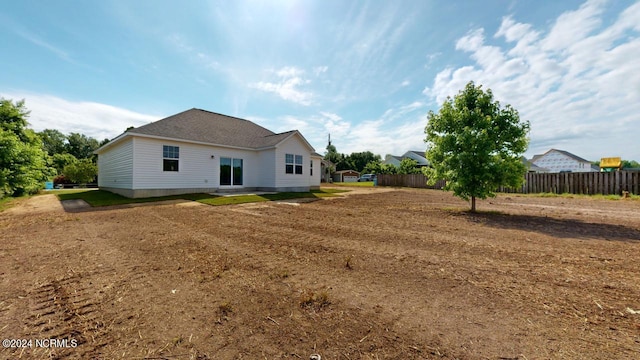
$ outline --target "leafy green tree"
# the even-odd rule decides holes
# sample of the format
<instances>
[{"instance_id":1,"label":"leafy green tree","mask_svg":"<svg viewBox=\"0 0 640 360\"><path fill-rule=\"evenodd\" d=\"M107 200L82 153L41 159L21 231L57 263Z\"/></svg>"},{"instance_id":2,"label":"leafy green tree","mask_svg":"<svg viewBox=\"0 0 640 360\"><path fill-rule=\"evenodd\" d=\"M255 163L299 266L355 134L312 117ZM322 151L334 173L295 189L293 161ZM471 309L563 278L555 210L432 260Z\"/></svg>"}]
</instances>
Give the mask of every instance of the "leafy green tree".
<instances>
[{"instance_id":1,"label":"leafy green tree","mask_svg":"<svg viewBox=\"0 0 640 360\"><path fill-rule=\"evenodd\" d=\"M78 159L94 159L94 155L93 152L99 147L99 143L95 138L89 137L83 134L77 133L70 133L67 137L66 152L72 155Z\"/></svg>"},{"instance_id":2,"label":"leafy green tree","mask_svg":"<svg viewBox=\"0 0 640 360\"><path fill-rule=\"evenodd\" d=\"M48 157L43 149L41 140L33 130L27 128L29 111L24 107L24 100L14 102L0 97L0 197L6 195L18 196L28 193L35 193L43 187L45 181L53 174L53 170L48 165Z\"/></svg>"},{"instance_id":3,"label":"leafy green tree","mask_svg":"<svg viewBox=\"0 0 640 360\"><path fill-rule=\"evenodd\" d=\"M98 171L97 166L93 163L91 159L81 159L77 161L68 165L63 169L63 173L65 177L76 183L85 184L91 182L96 176Z\"/></svg>"},{"instance_id":4,"label":"leafy green tree","mask_svg":"<svg viewBox=\"0 0 640 360\"><path fill-rule=\"evenodd\" d=\"M381 157L378 155L376 155L369 151L363 152L355 152L350 154L347 158L347 164L349 164L350 168L361 173L368 163L372 161L380 161Z\"/></svg>"},{"instance_id":5,"label":"leafy green tree","mask_svg":"<svg viewBox=\"0 0 640 360\"><path fill-rule=\"evenodd\" d=\"M421 173L421 171L416 160L408 158L404 158L400 163L399 167L398 168L398 174L416 174Z\"/></svg>"},{"instance_id":6,"label":"leafy green tree","mask_svg":"<svg viewBox=\"0 0 640 360\"><path fill-rule=\"evenodd\" d=\"M57 170L57 174L62 174L65 167L78 161L79 160L72 155L67 153L57 153L52 156L51 155L52 163L53 167Z\"/></svg>"},{"instance_id":7,"label":"leafy green tree","mask_svg":"<svg viewBox=\"0 0 640 360\"><path fill-rule=\"evenodd\" d=\"M471 211L476 212L476 197L483 199L489 196L495 196L494 191L500 186L518 187L524 182L525 166L520 159L521 154L526 151L528 144L529 121L521 123L518 112L509 105L501 107L498 101L494 101L491 90L483 91L481 86L476 86L472 81L452 99L448 96L437 114L430 110L428 117L428 123L425 129L427 148L426 156L432 167L423 169L431 185L441 179L447 180L445 189L452 190L455 195L465 200L471 199Z\"/></svg>"},{"instance_id":8,"label":"leafy green tree","mask_svg":"<svg viewBox=\"0 0 640 360\"><path fill-rule=\"evenodd\" d=\"M388 164L382 164L379 159L375 161L370 161L365 167L362 171L362 173L370 174L393 174L397 173L397 169L394 165Z\"/></svg>"},{"instance_id":9,"label":"leafy green tree","mask_svg":"<svg viewBox=\"0 0 640 360\"><path fill-rule=\"evenodd\" d=\"M338 153L336 148L331 142L330 138L329 137L328 143L325 154L324 159L333 163L332 167L327 169L330 171L330 174L334 173L336 170L340 170L342 169L338 168L338 164L342 163L344 158L343 155Z\"/></svg>"},{"instance_id":10,"label":"leafy green tree","mask_svg":"<svg viewBox=\"0 0 640 360\"><path fill-rule=\"evenodd\" d=\"M632 168L640 168L640 163L634 160L622 160L622 167L623 169Z\"/></svg>"},{"instance_id":11,"label":"leafy green tree","mask_svg":"<svg viewBox=\"0 0 640 360\"><path fill-rule=\"evenodd\" d=\"M330 161L335 164L339 157L339 155L335 146L336 145L332 145L331 140L329 140L327 145L325 154L324 159Z\"/></svg>"},{"instance_id":12,"label":"leafy green tree","mask_svg":"<svg viewBox=\"0 0 640 360\"><path fill-rule=\"evenodd\" d=\"M381 174L382 172L382 165L380 161L369 161L362 171L362 173L371 174Z\"/></svg>"},{"instance_id":13,"label":"leafy green tree","mask_svg":"<svg viewBox=\"0 0 640 360\"><path fill-rule=\"evenodd\" d=\"M30 112L26 109L24 100L14 102L0 97L0 127L2 130L10 132L18 136L20 141L24 141L28 140L29 134L29 129L26 128L28 124L27 120Z\"/></svg>"},{"instance_id":14,"label":"leafy green tree","mask_svg":"<svg viewBox=\"0 0 640 360\"><path fill-rule=\"evenodd\" d=\"M45 151L51 156L56 154L60 154L66 151L65 144L68 138L63 133L58 130L52 129L46 129L38 133L38 134L42 140L43 146Z\"/></svg>"},{"instance_id":15,"label":"leafy green tree","mask_svg":"<svg viewBox=\"0 0 640 360\"><path fill-rule=\"evenodd\" d=\"M395 166L391 164L382 164L381 167L381 173L384 174L397 174L398 170L399 169Z\"/></svg>"}]
</instances>

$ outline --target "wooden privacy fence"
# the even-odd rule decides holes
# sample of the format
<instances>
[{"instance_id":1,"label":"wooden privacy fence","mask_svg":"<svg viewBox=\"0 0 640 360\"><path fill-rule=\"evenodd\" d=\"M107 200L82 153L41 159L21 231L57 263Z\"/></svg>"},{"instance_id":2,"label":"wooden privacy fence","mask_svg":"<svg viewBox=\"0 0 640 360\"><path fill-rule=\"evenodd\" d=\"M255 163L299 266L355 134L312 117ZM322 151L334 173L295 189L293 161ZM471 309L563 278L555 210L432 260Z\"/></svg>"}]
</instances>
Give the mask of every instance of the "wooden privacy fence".
<instances>
[{"instance_id":1,"label":"wooden privacy fence","mask_svg":"<svg viewBox=\"0 0 640 360\"><path fill-rule=\"evenodd\" d=\"M517 193L563 193L595 195L596 194L609 195L614 194L619 195L624 191L640 196L640 172L624 171L616 172L554 173L526 173L525 178L525 184L521 187L516 189L504 187L499 188L498 192ZM427 177L421 174L400 175L378 174L378 186L396 186L422 188L441 189L444 185L445 181L439 181L433 186L426 186Z\"/></svg>"},{"instance_id":2,"label":"wooden privacy fence","mask_svg":"<svg viewBox=\"0 0 640 360\"><path fill-rule=\"evenodd\" d=\"M377 174L377 186L390 186L407 187L418 188L441 189L445 186L445 181L442 180L437 182L434 186L427 186L427 177L422 174Z\"/></svg>"},{"instance_id":3,"label":"wooden privacy fence","mask_svg":"<svg viewBox=\"0 0 640 360\"><path fill-rule=\"evenodd\" d=\"M519 189L500 188L499 192L538 193L555 193L559 194L564 193L593 195L597 194L608 195L621 195L623 191L627 191L632 194L636 195L640 194L640 172L628 171L617 171L615 172L551 173L527 173L525 176L525 184Z\"/></svg>"}]
</instances>

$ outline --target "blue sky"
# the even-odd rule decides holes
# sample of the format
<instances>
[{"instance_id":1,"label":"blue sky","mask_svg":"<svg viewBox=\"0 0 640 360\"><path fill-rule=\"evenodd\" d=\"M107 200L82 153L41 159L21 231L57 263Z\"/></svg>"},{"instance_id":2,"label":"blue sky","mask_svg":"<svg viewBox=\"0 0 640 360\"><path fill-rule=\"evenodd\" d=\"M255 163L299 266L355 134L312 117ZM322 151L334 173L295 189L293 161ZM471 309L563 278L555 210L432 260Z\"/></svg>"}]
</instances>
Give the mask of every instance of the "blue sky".
<instances>
[{"instance_id":1,"label":"blue sky","mask_svg":"<svg viewBox=\"0 0 640 360\"><path fill-rule=\"evenodd\" d=\"M594 161L611 155L640 161L640 1L529 1L525 0L463 1L353 1L331 0L305 1L100 1L10 1L0 7L0 39L3 54L0 58L0 97L24 100L31 111L30 124L36 130L53 127L66 133L79 132L101 139L115 137L129 126L139 126L194 107L249 119L276 132L299 129L319 153L324 153L328 132L339 152L371 151L382 156L424 149L424 130L428 110L437 111L444 98L455 95L470 79L492 90L496 99L519 110L522 119L531 121L529 157L555 147Z\"/></svg>"}]
</instances>

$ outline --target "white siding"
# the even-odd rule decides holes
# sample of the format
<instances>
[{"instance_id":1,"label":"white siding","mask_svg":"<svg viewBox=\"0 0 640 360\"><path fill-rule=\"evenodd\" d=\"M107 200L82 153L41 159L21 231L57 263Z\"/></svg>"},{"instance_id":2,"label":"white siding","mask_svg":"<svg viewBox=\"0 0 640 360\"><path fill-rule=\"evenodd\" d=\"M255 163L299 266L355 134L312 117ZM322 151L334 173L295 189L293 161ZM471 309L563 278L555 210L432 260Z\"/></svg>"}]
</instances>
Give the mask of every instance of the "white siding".
<instances>
[{"instance_id":1,"label":"white siding","mask_svg":"<svg viewBox=\"0 0 640 360\"><path fill-rule=\"evenodd\" d=\"M322 170L321 167L321 158L317 157L313 156L315 157L310 157L313 162L313 175L309 177L309 186L313 187L317 187L320 186ZM310 174L309 172L306 174Z\"/></svg>"},{"instance_id":2,"label":"white siding","mask_svg":"<svg viewBox=\"0 0 640 360\"><path fill-rule=\"evenodd\" d=\"M103 153L98 155L98 186L116 188L131 189L133 184L133 139L129 138L113 146Z\"/></svg>"},{"instance_id":3,"label":"white siding","mask_svg":"<svg viewBox=\"0 0 640 360\"><path fill-rule=\"evenodd\" d=\"M258 153L258 166L257 168L258 172L257 177L258 175L257 187L270 188L275 188L276 186L275 178L276 178L276 149L270 149L268 150L264 150Z\"/></svg>"},{"instance_id":4,"label":"white siding","mask_svg":"<svg viewBox=\"0 0 640 360\"><path fill-rule=\"evenodd\" d=\"M302 190L320 186L321 162L318 156L311 157L309 148L299 135L294 135L273 149L259 151L232 149L175 141L136 137L131 137L110 148L98 156L99 174L99 187L147 191L165 189L207 189L220 188L220 157L243 159L243 188L254 188ZM179 146L178 172L163 171L163 145ZM303 155L302 174L285 174L285 154ZM313 161L313 175L310 175L310 161Z\"/></svg>"},{"instance_id":5,"label":"white siding","mask_svg":"<svg viewBox=\"0 0 640 360\"><path fill-rule=\"evenodd\" d=\"M540 167L548 169L550 173L555 173L563 171L580 172L589 172L596 171L591 168L591 164L587 162L582 162L575 159L560 152L554 151L550 151L534 161L534 164Z\"/></svg>"},{"instance_id":6,"label":"white siding","mask_svg":"<svg viewBox=\"0 0 640 360\"><path fill-rule=\"evenodd\" d=\"M393 166L399 167L400 163L400 161L394 157L390 155L387 155L383 163L384 164L395 165Z\"/></svg>"},{"instance_id":7,"label":"white siding","mask_svg":"<svg viewBox=\"0 0 640 360\"><path fill-rule=\"evenodd\" d=\"M275 152L275 180L277 188L284 188L309 187L309 173L310 150L309 148L298 135L294 135L278 145ZM285 169L285 154L303 155L303 160L302 162L303 168L302 174L286 174Z\"/></svg>"},{"instance_id":8,"label":"white siding","mask_svg":"<svg viewBox=\"0 0 640 360\"><path fill-rule=\"evenodd\" d=\"M256 153L252 151L231 149L172 141L135 137L134 142L134 189L175 189L219 187L219 169L221 157L243 158L243 187L255 187L258 178L256 169L258 164ZM163 145L179 146L179 163L177 172L169 172L163 171Z\"/></svg>"}]
</instances>

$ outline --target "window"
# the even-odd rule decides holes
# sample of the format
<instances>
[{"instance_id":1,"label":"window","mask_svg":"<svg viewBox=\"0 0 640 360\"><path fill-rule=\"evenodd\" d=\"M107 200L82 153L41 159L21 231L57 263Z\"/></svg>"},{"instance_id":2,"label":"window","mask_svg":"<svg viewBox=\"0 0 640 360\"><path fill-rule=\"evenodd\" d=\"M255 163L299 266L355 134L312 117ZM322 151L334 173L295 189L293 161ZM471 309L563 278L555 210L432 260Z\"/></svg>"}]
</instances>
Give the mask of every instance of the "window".
<instances>
[{"instance_id":1,"label":"window","mask_svg":"<svg viewBox=\"0 0 640 360\"><path fill-rule=\"evenodd\" d=\"M243 185L243 160L241 159L233 159L233 185Z\"/></svg>"},{"instance_id":2,"label":"window","mask_svg":"<svg viewBox=\"0 0 640 360\"><path fill-rule=\"evenodd\" d=\"M227 158L221 157L220 160L220 185L222 186L227 185L231 185L231 158Z\"/></svg>"},{"instance_id":3,"label":"window","mask_svg":"<svg viewBox=\"0 0 640 360\"><path fill-rule=\"evenodd\" d=\"M163 171L173 171L177 172L179 168L179 146L171 146L163 145Z\"/></svg>"},{"instance_id":4,"label":"window","mask_svg":"<svg viewBox=\"0 0 640 360\"><path fill-rule=\"evenodd\" d=\"M285 173L288 174L294 174L303 174L303 155L285 154Z\"/></svg>"},{"instance_id":5,"label":"window","mask_svg":"<svg viewBox=\"0 0 640 360\"><path fill-rule=\"evenodd\" d=\"M285 157L285 173L288 174L293 174L294 170L294 155L292 154L286 154Z\"/></svg>"},{"instance_id":6,"label":"window","mask_svg":"<svg viewBox=\"0 0 640 360\"><path fill-rule=\"evenodd\" d=\"M303 174L303 165L302 167L303 161L303 157L300 155L295 155L295 174Z\"/></svg>"},{"instance_id":7,"label":"window","mask_svg":"<svg viewBox=\"0 0 640 360\"><path fill-rule=\"evenodd\" d=\"M313 176L313 160L310 160L310 176Z\"/></svg>"}]
</instances>

